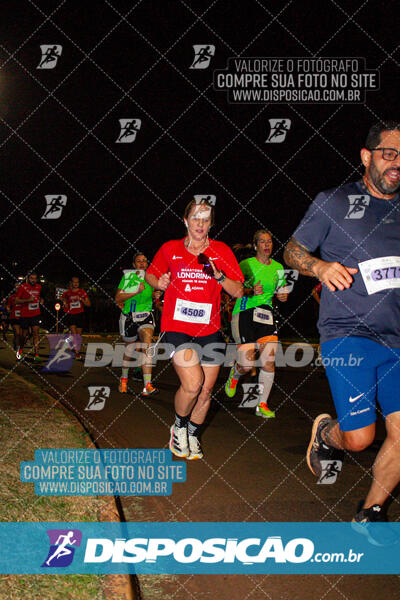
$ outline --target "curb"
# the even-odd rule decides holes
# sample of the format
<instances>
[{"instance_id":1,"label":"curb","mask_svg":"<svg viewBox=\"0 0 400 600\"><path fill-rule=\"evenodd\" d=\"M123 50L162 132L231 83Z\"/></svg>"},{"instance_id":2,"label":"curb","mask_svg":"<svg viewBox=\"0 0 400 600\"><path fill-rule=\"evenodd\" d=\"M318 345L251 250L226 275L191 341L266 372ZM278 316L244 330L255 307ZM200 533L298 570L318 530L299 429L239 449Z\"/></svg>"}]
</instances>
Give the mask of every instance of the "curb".
<instances>
[{"instance_id":1,"label":"curb","mask_svg":"<svg viewBox=\"0 0 400 600\"><path fill-rule=\"evenodd\" d=\"M107 586L103 586L103 590L106 600L142 600L139 583L137 575L115 574L106 575ZM119 522L123 521L115 496L103 496L105 505L100 514L100 521L107 522ZM81 431L85 433L88 439L87 447L93 449L97 448L93 442L88 432L78 418L59 401L44 390L40 390L43 394L47 396L61 408ZM31 385L36 385L29 382L27 382Z\"/></svg>"},{"instance_id":2,"label":"curb","mask_svg":"<svg viewBox=\"0 0 400 600\"><path fill-rule=\"evenodd\" d=\"M103 587L103 589L106 600L142 600L138 579L136 575L116 574L106 575L107 587ZM123 520L119 511L115 496L103 496L105 505L100 514L100 521L107 522L120 522ZM46 392L43 392L47 395L54 401L74 420L77 427L85 433L88 438L88 448L93 449L97 448L93 442L88 432L78 418L61 403Z\"/></svg>"}]
</instances>

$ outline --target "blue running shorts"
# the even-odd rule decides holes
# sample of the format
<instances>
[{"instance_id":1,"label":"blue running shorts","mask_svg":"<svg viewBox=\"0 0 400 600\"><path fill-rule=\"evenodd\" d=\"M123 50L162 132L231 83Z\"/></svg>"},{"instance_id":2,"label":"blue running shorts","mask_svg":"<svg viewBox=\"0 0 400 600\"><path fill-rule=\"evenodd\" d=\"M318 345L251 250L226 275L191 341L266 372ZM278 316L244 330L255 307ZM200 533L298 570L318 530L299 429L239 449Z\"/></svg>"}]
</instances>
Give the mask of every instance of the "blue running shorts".
<instances>
[{"instance_id":1,"label":"blue running shorts","mask_svg":"<svg viewBox=\"0 0 400 600\"><path fill-rule=\"evenodd\" d=\"M368 338L350 336L337 338L321 343L321 349L322 363L325 367L336 409L341 431L352 431L370 425L376 421L376 411L380 411L384 418L391 413L400 411L400 348L393 348L385 346ZM380 409L376 404L377 399Z\"/></svg>"}]
</instances>

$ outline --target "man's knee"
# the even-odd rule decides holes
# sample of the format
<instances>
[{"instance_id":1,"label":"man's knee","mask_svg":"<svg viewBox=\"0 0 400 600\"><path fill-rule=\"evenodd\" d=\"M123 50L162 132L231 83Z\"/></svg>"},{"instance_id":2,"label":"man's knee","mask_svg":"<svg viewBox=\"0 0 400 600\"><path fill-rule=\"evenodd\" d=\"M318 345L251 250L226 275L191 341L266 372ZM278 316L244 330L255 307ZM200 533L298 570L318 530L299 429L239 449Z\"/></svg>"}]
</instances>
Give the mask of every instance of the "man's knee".
<instances>
[{"instance_id":1,"label":"man's knee","mask_svg":"<svg viewBox=\"0 0 400 600\"><path fill-rule=\"evenodd\" d=\"M375 428L368 427L357 430L344 432L345 448L350 451L355 452L359 452L367 448L374 441L375 433Z\"/></svg>"}]
</instances>

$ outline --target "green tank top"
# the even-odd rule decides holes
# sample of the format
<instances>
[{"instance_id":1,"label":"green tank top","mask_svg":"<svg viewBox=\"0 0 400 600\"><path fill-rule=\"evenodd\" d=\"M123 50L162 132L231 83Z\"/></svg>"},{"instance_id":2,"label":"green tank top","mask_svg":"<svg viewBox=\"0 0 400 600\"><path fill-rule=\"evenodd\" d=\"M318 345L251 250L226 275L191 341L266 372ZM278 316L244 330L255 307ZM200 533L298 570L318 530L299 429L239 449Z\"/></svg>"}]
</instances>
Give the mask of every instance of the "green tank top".
<instances>
[{"instance_id":1,"label":"green tank top","mask_svg":"<svg viewBox=\"0 0 400 600\"><path fill-rule=\"evenodd\" d=\"M282 265L276 261L272 259L271 264L267 265L263 264L255 257L251 257L240 262L239 266L245 278L244 288L252 288L259 281L263 287L263 294L252 296L245 295L241 298L237 299L232 314L236 314L242 311L259 306L264 305L272 306L272 299L275 292L278 288L286 285L286 281L284 275L284 269Z\"/></svg>"},{"instance_id":2,"label":"green tank top","mask_svg":"<svg viewBox=\"0 0 400 600\"><path fill-rule=\"evenodd\" d=\"M143 283L145 287L143 291L124 302L124 306L122 310L123 314L127 314L135 312L148 312L152 310L152 297L153 289L144 279L141 275L145 272L137 270L127 270L123 276L118 287L120 289L127 293L134 292L138 287L140 283Z\"/></svg>"}]
</instances>

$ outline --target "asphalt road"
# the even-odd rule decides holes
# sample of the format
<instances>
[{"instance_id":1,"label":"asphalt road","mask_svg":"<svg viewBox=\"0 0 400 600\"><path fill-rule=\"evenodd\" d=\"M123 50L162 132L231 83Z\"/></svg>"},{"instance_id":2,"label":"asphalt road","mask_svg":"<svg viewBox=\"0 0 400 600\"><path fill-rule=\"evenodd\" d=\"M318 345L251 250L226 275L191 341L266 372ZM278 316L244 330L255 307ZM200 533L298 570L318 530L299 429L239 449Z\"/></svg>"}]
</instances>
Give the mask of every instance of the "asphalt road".
<instances>
[{"instance_id":1,"label":"asphalt road","mask_svg":"<svg viewBox=\"0 0 400 600\"><path fill-rule=\"evenodd\" d=\"M353 516L357 502L365 496L371 477L370 467L383 436L382 424L378 429L377 440L373 446L359 455L349 455L342 473L335 485L318 485L306 466L305 449L308 444L312 421L318 413L332 410L328 385L322 369L278 369L270 403L276 414L275 420L258 418L248 409L238 409L238 399L228 402L222 390L228 370L224 368L215 388L215 397L202 438L205 459L187 462L187 482L174 484L172 496L149 496L121 498L126 521L349 521ZM160 390L159 395L146 400L140 397L141 383L130 380L128 394L121 395L117 390L120 370L116 368L85 368L82 362L75 362L70 373L63 374L45 374L41 371L47 355L46 347L41 350L42 364L17 363L10 348L2 348L0 352L0 364L35 383L74 412L90 433L95 443L102 448L167 448L170 426L173 420L173 396L178 382L172 366L164 361L155 369L154 382ZM390 594L393 599L400 598L399 576L339 576L327 575L309 576L182 575L178 576L147 576L142 580L146 600L165 598L206 600L213 598L220 600L268 599L273 600L377 600ZM110 386L111 392L102 410L85 410L89 400L88 386ZM389 514L394 520L399 513L397 501L390 506Z\"/></svg>"}]
</instances>

